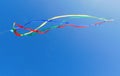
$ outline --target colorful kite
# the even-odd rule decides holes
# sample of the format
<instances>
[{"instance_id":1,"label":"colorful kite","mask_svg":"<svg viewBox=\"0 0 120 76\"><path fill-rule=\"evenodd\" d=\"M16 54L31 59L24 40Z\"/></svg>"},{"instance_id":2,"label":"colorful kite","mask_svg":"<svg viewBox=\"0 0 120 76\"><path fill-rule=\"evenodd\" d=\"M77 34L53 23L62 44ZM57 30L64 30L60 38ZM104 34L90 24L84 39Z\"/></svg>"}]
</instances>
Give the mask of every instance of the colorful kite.
<instances>
[{"instance_id":1,"label":"colorful kite","mask_svg":"<svg viewBox=\"0 0 120 76\"><path fill-rule=\"evenodd\" d=\"M29 36L35 34L44 34L48 32L53 29L58 28L65 28L63 27L69 26L77 28L87 28L92 25L93 26L99 25L104 23L107 22L113 21L114 20L109 20L104 18L94 17L96 16L84 15L77 14L73 15L65 15L57 16L50 18L47 20L42 20L44 22L42 23L37 27L35 29L29 28L28 28L25 26L33 22L41 21L41 20L31 21L27 23L24 25L18 24L14 22L13 25L13 26L12 30L9 31L13 32L16 36ZM87 25L89 26L82 25L78 25L72 24L67 21L70 19L74 19L75 18L89 18L93 19L100 20L100 22L96 22L92 24ZM55 22L57 21L54 21L58 19L62 19L62 23L57 25L49 26L51 27L44 28L44 30L40 30L41 28L45 26L50 22ZM22 34L17 31L21 29L29 31L25 33L22 33ZM64 20L64 18L69 18L66 20Z\"/></svg>"}]
</instances>

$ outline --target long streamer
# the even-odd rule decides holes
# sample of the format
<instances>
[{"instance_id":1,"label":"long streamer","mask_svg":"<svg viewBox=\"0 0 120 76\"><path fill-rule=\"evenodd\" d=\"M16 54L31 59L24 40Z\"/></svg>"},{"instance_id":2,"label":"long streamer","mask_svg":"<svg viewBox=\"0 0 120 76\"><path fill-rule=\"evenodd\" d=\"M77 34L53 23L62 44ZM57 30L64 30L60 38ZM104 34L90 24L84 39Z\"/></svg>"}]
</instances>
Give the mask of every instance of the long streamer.
<instances>
[{"instance_id":1,"label":"long streamer","mask_svg":"<svg viewBox=\"0 0 120 76\"><path fill-rule=\"evenodd\" d=\"M106 22L109 22L113 20L104 19L106 18L101 18L93 16L87 15L74 14L72 15L65 15L57 16L47 19L49 20L43 20L45 21L36 28L35 29L27 28L25 26L18 24L14 23L13 26L12 30L10 31L15 33L14 34L17 36L23 36L32 35L30 34L35 33L44 34L53 29L58 28L64 28L66 26L71 26L77 28L86 28L89 26L82 26L84 25L80 26L73 24L67 24L61 25L51 26L50 28L46 28L44 31L38 30L41 28L46 25L47 25L48 22L52 22L54 20L64 18L91 18L99 20L101 20L101 22L97 22L93 24L89 24L91 25L95 25L94 26L102 24ZM22 34L17 31L18 28L23 29L26 30L30 31ZM30 23L34 21L31 21L25 24L26 25ZM18 27L17 29L16 26Z\"/></svg>"}]
</instances>

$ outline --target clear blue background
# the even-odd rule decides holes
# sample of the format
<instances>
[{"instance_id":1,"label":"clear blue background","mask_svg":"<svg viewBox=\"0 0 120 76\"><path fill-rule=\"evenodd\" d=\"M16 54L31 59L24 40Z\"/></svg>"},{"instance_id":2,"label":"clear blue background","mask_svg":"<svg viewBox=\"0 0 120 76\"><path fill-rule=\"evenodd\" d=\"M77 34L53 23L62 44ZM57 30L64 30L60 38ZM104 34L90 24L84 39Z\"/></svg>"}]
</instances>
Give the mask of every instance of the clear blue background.
<instances>
[{"instance_id":1,"label":"clear blue background","mask_svg":"<svg viewBox=\"0 0 120 76\"><path fill-rule=\"evenodd\" d=\"M100 17L111 18L115 19L115 21L111 23L107 23L102 25L102 26L83 29L79 29L67 28L59 30L53 30L50 32L44 35L38 35L30 37L16 37L13 33L9 32L3 33L0 34L0 76L120 76L120 33L119 35L120 29L120 9L119 11L120 6L119 5L120 1L118 0L0 0L0 29L1 33L3 31L10 30L14 21L18 23L24 24L26 22L32 20L39 20L42 18L47 19L54 16L58 15L69 14L87 14Z\"/></svg>"}]
</instances>

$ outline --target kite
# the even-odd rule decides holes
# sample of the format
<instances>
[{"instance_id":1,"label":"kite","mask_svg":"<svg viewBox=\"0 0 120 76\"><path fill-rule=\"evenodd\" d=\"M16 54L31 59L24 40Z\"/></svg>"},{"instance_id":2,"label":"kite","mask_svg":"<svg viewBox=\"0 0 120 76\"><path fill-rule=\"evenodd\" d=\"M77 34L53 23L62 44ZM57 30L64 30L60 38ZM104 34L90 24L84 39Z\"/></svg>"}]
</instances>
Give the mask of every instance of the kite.
<instances>
[{"instance_id":1,"label":"kite","mask_svg":"<svg viewBox=\"0 0 120 76\"><path fill-rule=\"evenodd\" d=\"M19 37L24 36L30 36L36 34L44 34L48 32L53 29L59 28L63 28L67 26L78 28L87 28L92 25L93 26L100 25L106 22L110 22L114 20L104 19L106 18L101 18L93 16L87 15L76 14L72 14L70 15L65 15L57 16L50 18L46 20L37 20L31 21L23 25L19 24L18 25L15 21L13 24L13 26L11 30L10 31L14 33L16 36L21 36ZM76 18L87 18L99 20L102 22L96 22L92 24L89 24L89 26L81 25L72 24L67 21L67 20L71 19L75 19ZM55 22L57 21L54 21L58 19L63 19L61 23L62 24L55 25L48 27L43 30L40 30L41 28L45 26L50 22ZM43 21L39 26L34 29L30 28L28 28L25 26L33 22L37 22L38 21ZM28 32L23 33L19 33L18 30L20 29L27 30ZM69 18L66 20L64 20L64 18Z\"/></svg>"}]
</instances>

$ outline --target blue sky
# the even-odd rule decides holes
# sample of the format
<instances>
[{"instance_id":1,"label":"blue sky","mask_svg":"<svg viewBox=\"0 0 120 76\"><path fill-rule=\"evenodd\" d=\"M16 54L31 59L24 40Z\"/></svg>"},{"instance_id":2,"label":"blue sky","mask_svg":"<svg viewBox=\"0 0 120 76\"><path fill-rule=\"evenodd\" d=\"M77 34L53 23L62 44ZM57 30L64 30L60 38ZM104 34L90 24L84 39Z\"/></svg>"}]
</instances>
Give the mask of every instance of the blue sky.
<instances>
[{"instance_id":1,"label":"blue sky","mask_svg":"<svg viewBox=\"0 0 120 76\"><path fill-rule=\"evenodd\" d=\"M14 21L18 23L23 24L28 21L33 20L47 19L57 15L72 14L87 14L99 17L111 18L115 19L115 21L110 23L103 24L102 26L83 29L66 28L58 30L53 30L50 32L44 35L38 35L30 37L16 37L13 33L9 32L4 33L0 35L0 76L120 76L120 46L119 48L120 42L120 34L119 36L120 28L119 24L120 26L119 20L120 16L119 5L120 1L118 0L63 0L8 0L0 0L0 28L1 32L3 31L10 30Z\"/></svg>"}]
</instances>

